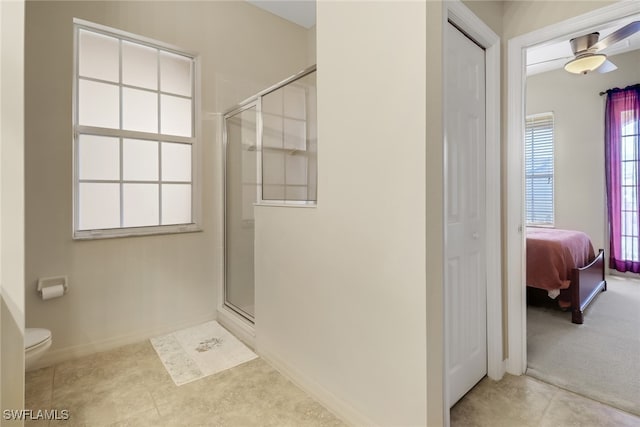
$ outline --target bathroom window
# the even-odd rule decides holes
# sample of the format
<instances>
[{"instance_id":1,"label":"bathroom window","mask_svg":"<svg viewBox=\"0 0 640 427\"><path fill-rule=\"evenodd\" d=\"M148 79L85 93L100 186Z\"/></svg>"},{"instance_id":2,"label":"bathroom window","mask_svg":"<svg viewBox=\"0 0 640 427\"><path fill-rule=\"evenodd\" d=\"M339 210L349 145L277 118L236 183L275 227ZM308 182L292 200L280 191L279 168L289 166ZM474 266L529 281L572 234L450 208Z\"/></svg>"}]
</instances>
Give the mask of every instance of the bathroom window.
<instances>
[{"instance_id":1,"label":"bathroom window","mask_svg":"<svg viewBox=\"0 0 640 427\"><path fill-rule=\"evenodd\" d=\"M78 239L192 231L197 230L196 173L194 161L197 157L195 80L196 56L155 41L79 20L74 20L75 42L74 84L74 237Z\"/></svg>"}]
</instances>

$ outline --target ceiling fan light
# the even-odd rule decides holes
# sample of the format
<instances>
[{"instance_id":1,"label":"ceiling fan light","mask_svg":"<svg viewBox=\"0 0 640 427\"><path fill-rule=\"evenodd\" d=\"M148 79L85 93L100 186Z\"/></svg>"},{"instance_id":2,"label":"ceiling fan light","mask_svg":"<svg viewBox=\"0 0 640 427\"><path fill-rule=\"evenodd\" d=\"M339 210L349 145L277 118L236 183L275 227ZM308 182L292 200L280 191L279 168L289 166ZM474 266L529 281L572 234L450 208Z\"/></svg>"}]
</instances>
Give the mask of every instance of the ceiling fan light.
<instances>
[{"instance_id":1,"label":"ceiling fan light","mask_svg":"<svg viewBox=\"0 0 640 427\"><path fill-rule=\"evenodd\" d=\"M564 69L568 72L575 74L586 74L591 71L593 71L602 65L606 60L606 55L602 54L589 54L580 56L565 64Z\"/></svg>"}]
</instances>

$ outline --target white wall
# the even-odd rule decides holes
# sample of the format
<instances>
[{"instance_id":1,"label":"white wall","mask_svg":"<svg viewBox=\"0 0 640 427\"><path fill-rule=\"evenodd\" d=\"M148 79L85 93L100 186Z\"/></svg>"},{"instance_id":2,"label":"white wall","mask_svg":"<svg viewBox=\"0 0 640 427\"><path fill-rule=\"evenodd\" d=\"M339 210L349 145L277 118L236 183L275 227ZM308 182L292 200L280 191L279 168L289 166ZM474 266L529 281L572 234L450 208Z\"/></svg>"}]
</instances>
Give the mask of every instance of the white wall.
<instances>
[{"instance_id":1,"label":"white wall","mask_svg":"<svg viewBox=\"0 0 640 427\"><path fill-rule=\"evenodd\" d=\"M11 2L0 2L0 317L0 359L2 363L0 371L0 409L22 409L24 402L24 334L25 318L24 277L24 95L24 0ZM19 421L7 421L2 416L1 425L22 425Z\"/></svg>"},{"instance_id":2,"label":"white wall","mask_svg":"<svg viewBox=\"0 0 640 427\"><path fill-rule=\"evenodd\" d=\"M425 142L426 10L423 2L318 2L317 29L318 91L318 208L256 207L256 337L258 350L314 392L325 404L353 423L388 425L426 425L426 302L425 241Z\"/></svg>"},{"instance_id":3,"label":"white wall","mask_svg":"<svg viewBox=\"0 0 640 427\"><path fill-rule=\"evenodd\" d=\"M221 265L222 238L221 221L221 141L214 141L221 118L209 113L220 113L245 98L293 74L307 65L307 31L244 2L91 2L28 2L26 29L26 297L28 325L52 329L54 344L48 355L50 361L135 340L215 317ZM203 232L190 234L82 241L72 241L72 141L71 112L73 16L163 41L201 54L202 94L202 144ZM44 302L37 297L35 287L38 276L69 275L70 291L65 297Z\"/></svg>"},{"instance_id":4,"label":"white wall","mask_svg":"<svg viewBox=\"0 0 640 427\"><path fill-rule=\"evenodd\" d=\"M513 0L504 2L503 28L504 32L504 41L506 42L513 37L531 32L544 27L606 6L616 2L619 0L527 0L523 1Z\"/></svg>"},{"instance_id":5,"label":"white wall","mask_svg":"<svg viewBox=\"0 0 640 427\"><path fill-rule=\"evenodd\" d=\"M317 42L316 37L316 27L314 24L307 32L307 65L311 65L316 64L316 46Z\"/></svg>"},{"instance_id":6,"label":"white wall","mask_svg":"<svg viewBox=\"0 0 640 427\"><path fill-rule=\"evenodd\" d=\"M504 5L506 2L498 0L484 0L480 1L476 0L461 0L464 4L498 35L502 35L503 25L503 21Z\"/></svg>"},{"instance_id":7,"label":"white wall","mask_svg":"<svg viewBox=\"0 0 640 427\"><path fill-rule=\"evenodd\" d=\"M609 249L606 237L606 203L604 145L604 117L605 97L598 94L606 89L640 83L640 73L638 69L640 62L640 50L611 57L612 61L619 67L616 71L604 74L572 75L561 69L527 77L526 114L533 114L550 111L554 112L555 154L555 227L580 230L590 235L596 251L600 248Z\"/></svg>"}]
</instances>

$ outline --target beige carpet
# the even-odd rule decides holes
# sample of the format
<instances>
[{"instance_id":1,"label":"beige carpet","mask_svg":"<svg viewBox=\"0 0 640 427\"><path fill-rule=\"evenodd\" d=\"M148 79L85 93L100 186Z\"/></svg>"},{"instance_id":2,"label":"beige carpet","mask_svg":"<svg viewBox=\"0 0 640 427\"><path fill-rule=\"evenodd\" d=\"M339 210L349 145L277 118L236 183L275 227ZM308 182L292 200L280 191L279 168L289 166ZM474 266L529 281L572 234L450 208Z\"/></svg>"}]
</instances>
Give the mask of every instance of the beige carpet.
<instances>
[{"instance_id":1,"label":"beige carpet","mask_svg":"<svg viewBox=\"0 0 640 427\"><path fill-rule=\"evenodd\" d=\"M640 416L640 280L608 277L608 291L601 293L587 310L583 326L571 323L571 313L558 310L552 307L527 307L528 375Z\"/></svg>"}]
</instances>

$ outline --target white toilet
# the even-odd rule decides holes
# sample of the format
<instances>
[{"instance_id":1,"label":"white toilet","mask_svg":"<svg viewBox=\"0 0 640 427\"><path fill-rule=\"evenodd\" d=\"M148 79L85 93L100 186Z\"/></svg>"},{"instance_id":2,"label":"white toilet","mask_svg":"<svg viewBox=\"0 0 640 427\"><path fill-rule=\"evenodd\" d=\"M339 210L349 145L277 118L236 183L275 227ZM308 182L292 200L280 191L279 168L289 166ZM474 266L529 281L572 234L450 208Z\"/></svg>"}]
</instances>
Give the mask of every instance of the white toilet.
<instances>
[{"instance_id":1,"label":"white toilet","mask_svg":"<svg viewBox=\"0 0 640 427\"><path fill-rule=\"evenodd\" d=\"M33 367L35 362L48 350L52 343L52 338L51 331L47 329L37 328L26 328L25 333L25 370L28 370Z\"/></svg>"}]
</instances>

